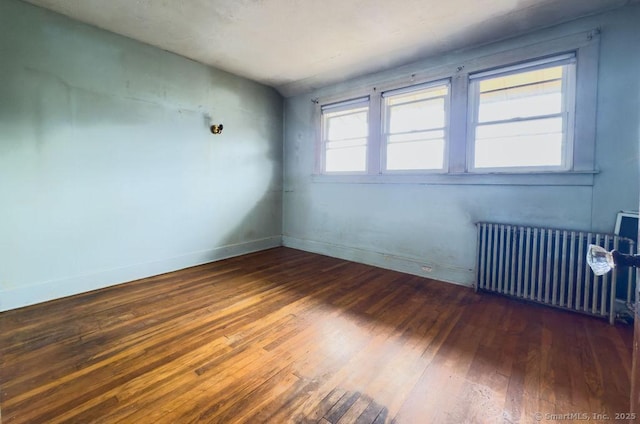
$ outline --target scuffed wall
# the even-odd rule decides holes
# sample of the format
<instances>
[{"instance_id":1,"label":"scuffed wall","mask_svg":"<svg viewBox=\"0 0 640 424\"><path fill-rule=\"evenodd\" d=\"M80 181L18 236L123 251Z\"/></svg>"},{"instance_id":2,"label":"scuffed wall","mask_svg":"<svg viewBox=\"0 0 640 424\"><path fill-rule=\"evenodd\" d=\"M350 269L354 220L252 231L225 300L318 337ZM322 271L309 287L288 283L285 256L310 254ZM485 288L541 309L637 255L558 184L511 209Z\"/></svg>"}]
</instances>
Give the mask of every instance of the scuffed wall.
<instances>
[{"instance_id":1,"label":"scuffed wall","mask_svg":"<svg viewBox=\"0 0 640 424\"><path fill-rule=\"evenodd\" d=\"M466 285L474 282L476 239L475 221L488 221L606 232L613 232L617 210L638 210L638 126L640 57L637 53L640 37L637 24L640 20L640 7L634 5L612 12L578 20L511 40L430 58L402 68L350 80L307 94L287 99L285 107L284 245ZM499 184L397 184L385 183L365 184L323 181L313 177L315 146L313 98L338 95L364 86L397 80L413 73L445 64L461 62L597 28L601 30L598 86L596 148L596 174L591 185Z\"/></svg>"},{"instance_id":2,"label":"scuffed wall","mask_svg":"<svg viewBox=\"0 0 640 424\"><path fill-rule=\"evenodd\" d=\"M0 311L274 246L281 244L282 98L273 89L15 0L0 1ZM208 132L208 116L225 127L223 135L214 136Z\"/></svg>"}]
</instances>

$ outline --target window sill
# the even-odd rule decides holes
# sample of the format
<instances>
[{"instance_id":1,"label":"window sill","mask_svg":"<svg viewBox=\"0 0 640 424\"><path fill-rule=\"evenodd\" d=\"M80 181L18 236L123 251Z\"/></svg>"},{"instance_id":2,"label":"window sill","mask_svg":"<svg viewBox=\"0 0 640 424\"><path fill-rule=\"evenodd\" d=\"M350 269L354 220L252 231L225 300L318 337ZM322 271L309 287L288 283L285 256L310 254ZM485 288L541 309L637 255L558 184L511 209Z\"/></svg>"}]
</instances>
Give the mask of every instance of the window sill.
<instances>
[{"instance_id":1,"label":"window sill","mask_svg":"<svg viewBox=\"0 0 640 424\"><path fill-rule=\"evenodd\" d=\"M594 176L600 171L571 171L569 172L540 172L518 173L453 173L435 174L371 175L338 175L316 174L311 176L311 181L315 183L338 183L361 184L412 184L435 185L498 185L567 186L593 186Z\"/></svg>"}]
</instances>

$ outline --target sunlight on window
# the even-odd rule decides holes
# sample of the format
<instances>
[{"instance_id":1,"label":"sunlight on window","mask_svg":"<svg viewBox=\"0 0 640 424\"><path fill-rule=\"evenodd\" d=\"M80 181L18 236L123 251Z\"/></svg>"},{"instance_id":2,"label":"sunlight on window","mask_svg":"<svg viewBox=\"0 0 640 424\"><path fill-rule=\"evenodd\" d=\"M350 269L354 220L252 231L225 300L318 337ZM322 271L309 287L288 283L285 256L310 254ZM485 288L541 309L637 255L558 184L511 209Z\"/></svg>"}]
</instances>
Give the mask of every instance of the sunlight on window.
<instances>
[{"instance_id":1,"label":"sunlight on window","mask_svg":"<svg viewBox=\"0 0 640 424\"><path fill-rule=\"evenodd\" d=\"M480 105L478 120L480 123L486 122L522 118L560 113L562 110L562 101L561 82L559 81L552 84L547 83L502 90L498 92L484 93L480 95Z\"/></svg>"},{"instance_id":2,"label":"sunlight on window","mask_svg":"<svg viewBox=\"0 0 640 424\"><path fill-rule=\"evenodd\" d=\"M430 140L423 140L419 139L414 141L401 143L390 141L387 146L387 170L417 170L442 169L444 162L444 139Z\"/></svg>"},{"instance_id":3,"label":"sunlight on window","mask_svg":"<svg viewBox=\"0 0 640 424\"><path fill-rule=\"evenodd\" d=\"M366 161L368 126L368 107L360 106L332 112L323 112L325 143L325 172L360 172L366 170Z\"/></svg>"},{"instance_id":4,"label":"sunlight on window","mask_svg":"<svg viewBox=\"0 0 640 424\"><path fill-rule=\"evenodd\" d=\"M386 111L386 169L394 171L425 170L435 170L444 168L446 112L449 89L448 85L438 85L424 89L394 94L393 92L384 94Z\"/></svg>"},{"instance_id":5,"label":"sunlight on window","mask_svg":"<svg viewBox=\"0 0 640 424\"><path fill-rule=\"evenodd\" d=\"M445 119L444 99L440 98L422 102L393 106L389 108L390 118L389 127L389 133L398 133L425 130L443 127Z\"/></svg>"},{"instance_id":6,"label":"sunlight on window","mask_svg":"<svg viewBox=\"0 0 640 424\"><path fill-rule=\"evenodd\" d=\"M367 113L367 109L359 109L347 111L330 113L327 114L327 128L328 140L341 140L353 138L361 138L367 134L368 130Z\"/></svg>"},{"instance_id":7,"label":"sunlight on window","mask_svg":"<svg viewBox=\"0 0 640 424\"><path fill-rule=\"evenodd\" d=\"M539 69L472 81L477 91L477 121L475 129L475 146L474 167L479 168L536 167L563 167L564 153L565 123L563 83L568 65L563 65Z\"/></svg>"},{"instance_id":8,"label":"sunlight on window","mask_svg":"<svg viewBox=\"0 0 640 424\"><path fill-rule=\"evenodd\" d=\"M492 92L513 87L525 86L534 83L539 83L545 81L550 81L561 80L563 76L563 66L556 66L530 71L526 71L499 77L497 78L485 79L480 82L480 92L483 93Z\"/></svg>"}]
</instances>

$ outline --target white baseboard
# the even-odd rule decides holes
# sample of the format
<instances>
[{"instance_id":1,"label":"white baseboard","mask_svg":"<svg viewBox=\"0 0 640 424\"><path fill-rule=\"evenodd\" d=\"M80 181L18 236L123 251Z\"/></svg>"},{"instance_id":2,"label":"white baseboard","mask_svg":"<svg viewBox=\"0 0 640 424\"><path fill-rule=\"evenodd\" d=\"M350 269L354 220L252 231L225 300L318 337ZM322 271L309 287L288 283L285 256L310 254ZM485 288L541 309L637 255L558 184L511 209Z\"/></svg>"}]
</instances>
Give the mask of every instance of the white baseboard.
<instances>
[{"instance_id":1,"label":"white baseboard","mask_svg":"<svg viewBox=\"0 0 640 424\"><path fill-rule=\"evenodd\" d=\"M230 245L223 246L208 250L195 252L162 260L136 264L89 274L44 282L27 286L11 288L6 287L0 290L0 312L61 298L151 276L199 265L245 254L280 246L282 245L282 236L276 236Z\"/></svg>"},{"instance_id":2,"label":"white baseboard","mask_svg":"<svg viewBox=\"0 0 640 424\"><path fill-rule=\"evenodd\" d=\"M474 270L439 264L432 264L418 259L347 246L324 242L296 238L283 235L283 245L287 247L365 264L446 282L463 286L472 287L475 280ZM431 271L425 271L422 267L428 267Z\"/></svg>"}]
</instances>

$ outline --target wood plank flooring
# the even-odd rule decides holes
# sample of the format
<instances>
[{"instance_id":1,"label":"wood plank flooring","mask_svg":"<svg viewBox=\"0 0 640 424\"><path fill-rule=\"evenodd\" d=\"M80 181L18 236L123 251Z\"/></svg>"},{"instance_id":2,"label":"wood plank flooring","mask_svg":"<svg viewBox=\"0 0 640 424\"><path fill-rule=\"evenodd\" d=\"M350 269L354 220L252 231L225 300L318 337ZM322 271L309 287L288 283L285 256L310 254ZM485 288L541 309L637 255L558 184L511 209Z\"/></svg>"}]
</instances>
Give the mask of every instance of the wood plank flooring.
<instances>
[{"instance_id":1,"label":"wood plank flooring","mask_svg":"<svg viewBox=\"0 0 640 424\"><path fill-rule=\"evenodd\" d=\"M486 294L475 294L471 289L286 248L277 248L0 314L0 406L3 423L365 423L505 423L551 422L561 414L615 414L629 411L632 328L622 325L613 327L600 320Z\"/></svg>"}]
</instances>

